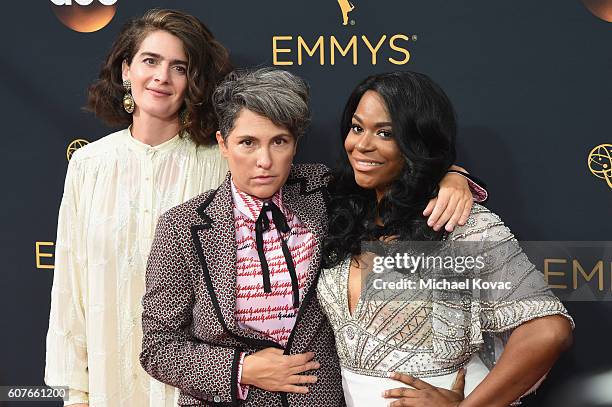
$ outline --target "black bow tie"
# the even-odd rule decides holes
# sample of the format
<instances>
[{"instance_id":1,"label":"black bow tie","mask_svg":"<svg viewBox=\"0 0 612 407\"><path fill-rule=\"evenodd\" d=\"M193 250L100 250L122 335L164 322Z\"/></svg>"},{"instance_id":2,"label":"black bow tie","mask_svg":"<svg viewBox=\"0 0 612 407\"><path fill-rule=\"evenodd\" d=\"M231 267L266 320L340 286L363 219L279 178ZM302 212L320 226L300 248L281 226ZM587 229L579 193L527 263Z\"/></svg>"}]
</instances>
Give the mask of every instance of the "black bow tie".
<instances>
[{"instance_id":1,"label":"black bow tie","mask_svg":"<svg viewBox=\"0 0 612 407\"><path fill-rule=\"evenodd\" d=\"M299 308L299 289L297 276L294 263L289 249L286 242L280 233L288 233L290 229L285 216L279 208L271 201L266 201L263 205L261 212L255 223L256 239L256 246L262 269L264 292L269 293L271 292L269 269L264 251L263 232L268 230L270 225L267 212L271 212L273 221L278 231L282 249L289 273L291 278L293 299L293 304L294 308Z\"/></svg>"}]
</instances>

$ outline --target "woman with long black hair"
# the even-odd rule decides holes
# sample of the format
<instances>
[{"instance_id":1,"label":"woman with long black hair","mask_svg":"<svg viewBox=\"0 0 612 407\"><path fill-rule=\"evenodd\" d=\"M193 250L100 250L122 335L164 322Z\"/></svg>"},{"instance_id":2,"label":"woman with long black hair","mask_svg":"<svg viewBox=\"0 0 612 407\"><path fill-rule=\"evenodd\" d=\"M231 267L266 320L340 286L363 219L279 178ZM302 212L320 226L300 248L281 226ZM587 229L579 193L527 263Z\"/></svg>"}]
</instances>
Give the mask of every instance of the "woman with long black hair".
<instances>
[{"instance_id":1,"label":"woman with long black hair","mask_svg":"<svg viewBox=\"0 0 612 407\"><path fill-rule=\"evenodd\" d=\"M570 343L573 322L562 304L546 287L540 274L527 259L509 230L496 215L476 203L465 225L450 232L430 229L421 213L431 197L435 195L439 181L455 158L456 119L452 105L442 89L425 75L411 72L395 72L371 76L358 85L349 98L342 117L341 130L346 155L330 186L329 233L323 247L323 269L318 285L318 298L333 327L342 371L345 398L349 406L420 406L507 406L538 385L559 355ZM474 276L489 282L504 283L503 290L489 291L454 285L452 272L445 275L445 286L424 277L435 275L421 263L414 274L402 272L397 264L381 266L380 256L362 244L384 242L382 253L388 255L391 245L424 260L421 250L426 248L428 254L453 253L452 247L466 244L475 256L482 255L482 266ZM385 283L413 279L399 290L390 285L382 286L381 270L385 270Z\"/></svg>"}]
</instances>

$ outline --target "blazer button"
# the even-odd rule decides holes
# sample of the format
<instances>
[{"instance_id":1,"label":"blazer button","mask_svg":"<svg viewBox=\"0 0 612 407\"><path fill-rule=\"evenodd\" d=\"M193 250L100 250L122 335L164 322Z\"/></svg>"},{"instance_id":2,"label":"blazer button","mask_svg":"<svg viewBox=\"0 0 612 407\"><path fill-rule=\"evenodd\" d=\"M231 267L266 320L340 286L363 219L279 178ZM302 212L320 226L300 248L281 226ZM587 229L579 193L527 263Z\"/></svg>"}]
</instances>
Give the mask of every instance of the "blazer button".
<instances>
[{"instance_id":1,"label":"blazer button","mask_svg":"<svg viewBox=\"0 0 612 407\"><path fill-rule=\"evenodd\" d=\"M221 397L217 395L215 397L214 395L213 401L217 403L220 403L221 401Z\"/></svg>"}]
</instances>

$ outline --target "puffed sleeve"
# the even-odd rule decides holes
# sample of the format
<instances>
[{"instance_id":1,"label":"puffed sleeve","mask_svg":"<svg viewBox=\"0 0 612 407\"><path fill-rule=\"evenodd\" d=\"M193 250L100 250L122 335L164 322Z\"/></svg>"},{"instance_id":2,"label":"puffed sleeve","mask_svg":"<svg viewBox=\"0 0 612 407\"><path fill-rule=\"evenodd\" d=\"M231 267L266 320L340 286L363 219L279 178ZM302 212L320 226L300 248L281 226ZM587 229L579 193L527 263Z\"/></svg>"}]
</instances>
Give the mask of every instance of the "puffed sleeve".
<instances>
[{"instance_id":1,"label":"puffed sleeve","mask_svg":"<svg viewBox=\"0 0 612 407\"><path fill-rule=\"evenodd\" d=\"M541 317L556 315L566 317L573 328L574 322L561 302L550 290L541 273L529 260L514 236L497 215L480 205L475 204L466 225L458 227L449 237L443 253L455 259L471 257L476 260L477 267L459 273L456 267L442 273L443 278L450 281L468 281L470 286L463 290L433 290L433 317L432 328L434 356L441 361L456 360L483 349L482 356L486 365L492 367L501 354L505 343L514 329L525 322Z\"/></svg>"},{"instance_id":2,"label":"puffed sleeve","mask_svg":"<svg viewBox=\"0 0 612 407\"><path fill-rule=\"evenodd\" d=\"M549 288L542 274L531 262L510 230L497 215L479 205L475 205L464 231L459 234L459 239L474 245L471 250L484 257L484 268L473 276L483 284L483 287L473 289L471 336L472 345L481 344L479 355L482 361L491 369L500 357L513 330L524 323L537 318L556 315L566 318L573 329L575 325L573 320L562 303ZM529 394L536 390L545 378L546 374L524 394ZM504 288L494 289L495 285L506 284ZM521 404L519 399L511 405ZM483 283L490 283L486 289Z\"/></svg>"},{"instance_id":3,"label":"puffed sleeve","mask_svg":"<svg viewBox=\"0 0 612 407\"><path fill-rule=\"evenodd\" d=\"M498 333L507 332L528 321L540 317L552 315L562 315L573 325L573 321L564 306L549 288L542 274L530 261L509 229L496 214L481 206L476 206L469 221L468 230L465 239L478 244L477 254L484 255L484 268L474 277L490 284L487 288L473 290L478 300L481 330L485 332ZM491 288L496 285L505 284L505 288Z\"/></svg>"},{"instance_id":4,"label":"puffed sleeve","mask_svg":"<svg viewBox=\"0 0 612 407\"><path fill-rule=\"evenodd\" d=\"M68 166L63 195L59 210L55 256L55 264L51 297L51 306L46 348L45 383L50 386L67 386L69 390L69 398L65 405L88 402L88 369L85 318L86 309L84 296L87 278L86 263L79 257L79 253L85 253L82 249L82 221L78 207L81 179L76 152Z\"/></svg>"}]
</instances>

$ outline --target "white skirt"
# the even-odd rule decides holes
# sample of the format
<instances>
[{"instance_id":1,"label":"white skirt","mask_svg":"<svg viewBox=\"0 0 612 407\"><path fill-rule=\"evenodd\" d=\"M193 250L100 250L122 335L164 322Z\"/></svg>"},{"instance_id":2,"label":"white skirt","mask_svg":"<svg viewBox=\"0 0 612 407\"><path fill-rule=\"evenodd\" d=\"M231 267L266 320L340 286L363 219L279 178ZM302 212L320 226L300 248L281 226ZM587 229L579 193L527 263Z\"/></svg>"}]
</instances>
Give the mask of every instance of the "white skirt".
<instances>
[{"instance_id":1,"label":"white skirt","mask_svg":"<svg viewBox=\"0 0 612 407\"><path fill-rule=\"evenodd\" d=\"M369 376L355 373L346 369L342 368L343 389L347 407L384 407L388 406L392 399L386 399L382 397L382 393L387 390L403 387L411 387L401 382L387 378ZM489 371L480 358L475 353L466 366L465 396L472 392L485 378ZM456 378L457 371L446 375L424 378L422 380L434 386L443 388L450 389Z\"/></svg>"}]
</instances>

